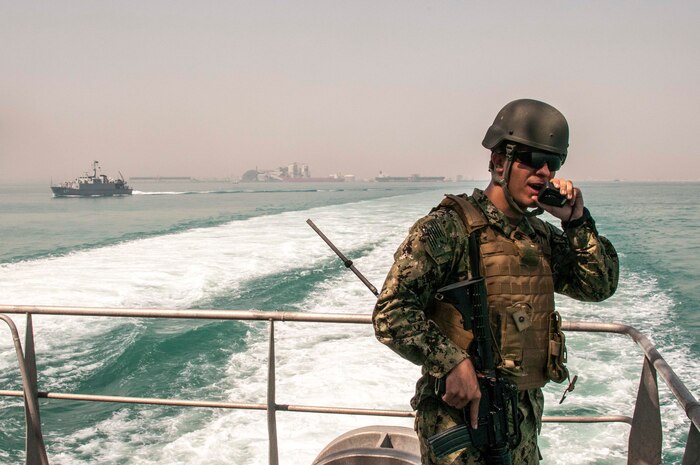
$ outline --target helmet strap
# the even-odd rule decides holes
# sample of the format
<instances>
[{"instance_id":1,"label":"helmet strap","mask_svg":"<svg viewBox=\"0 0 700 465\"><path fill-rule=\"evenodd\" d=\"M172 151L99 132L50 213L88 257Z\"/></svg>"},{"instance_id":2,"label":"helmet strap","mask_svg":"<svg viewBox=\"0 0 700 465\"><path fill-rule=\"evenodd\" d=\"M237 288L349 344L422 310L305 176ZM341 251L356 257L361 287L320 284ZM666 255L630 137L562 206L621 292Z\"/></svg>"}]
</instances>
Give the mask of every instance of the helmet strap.
<instances>
[{"instance_id":1,"label":"helmet strap","mask_svg":"<svg viewBox=\"0 0 700 465\"><path fill-rule=\"evenodd\" d=\"M540 207L530 210L524 209L515 202L508 187L514 159L515 144L506 144L506 161L505 161L503 178L499 178L495 169L492 172L492 181L501 187L504 193L506 200L511 208L518 213L526 217L533 217L541 214L545 211Z\"/></svg>"}]
</instances>

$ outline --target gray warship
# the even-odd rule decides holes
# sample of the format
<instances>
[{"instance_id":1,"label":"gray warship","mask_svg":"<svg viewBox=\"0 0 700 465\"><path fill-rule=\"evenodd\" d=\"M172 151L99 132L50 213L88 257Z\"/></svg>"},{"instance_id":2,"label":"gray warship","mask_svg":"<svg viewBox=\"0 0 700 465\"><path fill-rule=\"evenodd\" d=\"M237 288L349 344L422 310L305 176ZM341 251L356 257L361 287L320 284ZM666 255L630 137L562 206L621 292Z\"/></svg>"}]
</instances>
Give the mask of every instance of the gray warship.
<instances>
[{"instance_id":1,"label":"gray warship","mask_svg":"<svg viewBox=\"0 0 700 465\"><path fill-rule=\"evenodd\" d=\"M132 190L120 174L120 178L116 179L110 178L103 174L98 174L99 166L99 161L93 161L93 171L92 175L86 173L72 181L67 181L55 186L50 186L55 197L94 197L117 196L132 195Z\"/></svg>"}]
</instances>

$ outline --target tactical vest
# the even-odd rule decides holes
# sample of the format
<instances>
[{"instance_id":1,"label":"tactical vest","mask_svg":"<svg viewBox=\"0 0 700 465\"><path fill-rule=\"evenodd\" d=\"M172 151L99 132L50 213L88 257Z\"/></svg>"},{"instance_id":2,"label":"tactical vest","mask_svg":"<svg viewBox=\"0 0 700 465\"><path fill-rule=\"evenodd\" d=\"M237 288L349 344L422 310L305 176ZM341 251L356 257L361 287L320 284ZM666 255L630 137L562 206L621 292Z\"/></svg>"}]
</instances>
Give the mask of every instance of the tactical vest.
<instances>
[{"instance_id":1,"label":"tactical vest","mask_svg":"<svg viewBox=\"0 0 700 465\"><path fill-rule=\"evenodd\" d=\"M447 195L438 208L450 208L456 211L464 222L468 234L479 234L481 274L485 279L491 328L494 337L496 365L501 373L516 384L520 390L543 387L549 379L560 383L569 376L565 366L566 352L559 314L554 309L554 284L550 265L551 253L547 229L541 220L534 218L529 219L537 234L534 240L516 229L509 238L489 223L484 216L466 197ZM464 330L462 317L452 305L433 299L426 313L453 342L467 350L473 338L471 331Z\"/></svg>"}]
</instances>

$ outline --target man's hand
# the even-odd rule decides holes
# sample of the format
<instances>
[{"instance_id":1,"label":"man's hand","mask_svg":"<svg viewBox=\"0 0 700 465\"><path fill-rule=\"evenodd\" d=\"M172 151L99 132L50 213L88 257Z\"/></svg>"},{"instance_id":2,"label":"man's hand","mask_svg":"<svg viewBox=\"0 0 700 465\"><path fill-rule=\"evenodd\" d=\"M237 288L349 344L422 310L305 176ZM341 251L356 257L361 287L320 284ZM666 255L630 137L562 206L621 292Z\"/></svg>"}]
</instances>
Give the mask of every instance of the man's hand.
<instances>
[{"instance_id":1,"label":"man's hand","mask_svg":"<svg viewBox=\"0 0 700 465\"><path fill-rule=\"evenodd\" d=\"M452 369L448 374L446 378L445 387L446 391L442 398L445 403L455 408L463 409L469 406L471 424L473 429L477 429L478 421L479 404L481 397L476 371L470 359L465 359Z\"/></svg>"},{"instance_id":2,"label":"man's hand","mask_svg":"<svg viewBox=\"0 0 700 465\"><path fill-rule=\"evenodd\" d=\"M576 188L570 180L554 178L550 181L554 187L559 189L560 193L567 198L567 203L562 207L556 207L543 204L539 204L543 209L564 222L578 219L583 215L584 201L580 189Z\"/></svg>"}]
</instances>

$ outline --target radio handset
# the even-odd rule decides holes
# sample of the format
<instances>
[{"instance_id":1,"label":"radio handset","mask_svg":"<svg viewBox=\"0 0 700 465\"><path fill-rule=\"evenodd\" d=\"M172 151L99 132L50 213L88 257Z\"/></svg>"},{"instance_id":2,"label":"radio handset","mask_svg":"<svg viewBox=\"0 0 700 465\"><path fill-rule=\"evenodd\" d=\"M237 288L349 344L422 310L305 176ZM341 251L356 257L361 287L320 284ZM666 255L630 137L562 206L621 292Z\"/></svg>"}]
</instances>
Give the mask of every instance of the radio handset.
<instances>
[{"instance_id":1,"label":"radio handset","mask_svg":"<svg viewBox=\"0 0 700 465\"><path fill-rule=\"evenodd\" d=\"M538 201L543 204L556 207L563 207L566 203L568 199L563 195L560 192L558 188L554 187L551 183L547 182L545 186L538 195Z\"/></svg>"}]
</instances>

